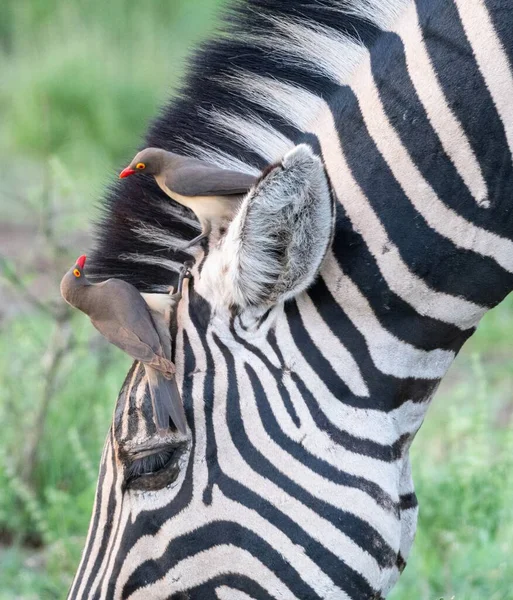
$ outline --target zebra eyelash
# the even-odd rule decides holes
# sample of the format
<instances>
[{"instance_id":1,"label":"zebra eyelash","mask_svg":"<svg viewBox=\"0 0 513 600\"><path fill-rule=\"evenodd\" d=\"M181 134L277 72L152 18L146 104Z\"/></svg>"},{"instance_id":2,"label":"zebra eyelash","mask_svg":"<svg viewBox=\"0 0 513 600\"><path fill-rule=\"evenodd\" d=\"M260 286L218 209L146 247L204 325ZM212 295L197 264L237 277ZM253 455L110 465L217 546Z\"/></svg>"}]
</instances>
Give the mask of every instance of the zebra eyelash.
<instances>
[{"instance_id":1,"label":"zebra eyelash","mask_svg":"<svg viewBox=\"0 0 513 600\"><path fill-rule=\"evenodd\" d=\"M138 459L134 459L131 464L127 468L125 474L125 484L128 484L132 481L144 475L153 475L165 469L173 461L176 452L176 448L170 448Z\"/></svg>"}]
</instances>

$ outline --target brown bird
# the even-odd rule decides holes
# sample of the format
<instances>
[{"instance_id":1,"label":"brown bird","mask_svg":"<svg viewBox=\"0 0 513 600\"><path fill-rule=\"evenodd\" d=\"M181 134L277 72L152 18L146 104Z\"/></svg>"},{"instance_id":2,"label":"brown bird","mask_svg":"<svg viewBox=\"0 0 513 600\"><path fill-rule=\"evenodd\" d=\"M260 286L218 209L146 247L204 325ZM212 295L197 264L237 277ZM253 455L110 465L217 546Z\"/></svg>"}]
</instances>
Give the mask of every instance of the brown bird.
<instances>
[{"instance_id":1,"label":"brown bird","mask_svg":"<svg viewBox=\"0 0 513 600\"><path fill-rule=\"evenodd\" d=\"M124 178L137 173L145 173L153 176L160 187L169 197L192 210L200 222L202 233L187 244L186 248L198 243L209 235L212 229L212 223L218 224L224 220L232 220L242 198L257 181L258 177L242 172L219 168L195 158L187 157L156 148L146 148L137 154L129 165L118 176Z\"/></svg>"},{"instance_id":2,"label":"brown bird","mask_svg":"<svg viewBox=\"0 0 513 600\"><path fill-rule=\"evenodd\" d=\"M162 433L169 429L169 418L181 433L186 434L186 418L180 394L175 378L175 366L171 360L171 342L169 330L169 321L181 296L183 278L190 276L187 265L182 269L176 294L142 294L133 286L125 281L113 278L97 284L91 283L84 274L84 267L86 260L85 255L78 258L75 265L62 278L60 286L62 296L67 303L88 315L94 327L110 342L144 365L149 387L157 429Z\"/></svg>"}]
</instances>

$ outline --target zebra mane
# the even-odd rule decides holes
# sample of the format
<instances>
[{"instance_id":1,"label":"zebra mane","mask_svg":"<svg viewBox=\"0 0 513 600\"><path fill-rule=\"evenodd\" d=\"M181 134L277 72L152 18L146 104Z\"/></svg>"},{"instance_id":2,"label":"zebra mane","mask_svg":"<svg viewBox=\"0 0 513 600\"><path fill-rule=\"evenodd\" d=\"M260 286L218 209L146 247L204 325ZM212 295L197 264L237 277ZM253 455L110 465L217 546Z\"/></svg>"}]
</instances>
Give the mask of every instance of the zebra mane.
<instances>
[{"instance_id":1,"label":"zebra mane","mask_svg":"<svg viewBox=\"0 0 513 600\"><path fill-rule=\"evenodd\" d=\"M380 31L379 24L396 11L401 0L247 0L230 8L225 16L221 32L214 40L204 43L189 62L188 74L178 94L152 123L141 147L152 146L200 158L221 166L255 173L280 157L293 145L301 133L297 121L293 124L282 115L295 106L306 114L315 111L315 104L308 105L308 98L328 96L334 85L330 77L330 62L344 60L353 68L348 48L370 46ZM91 259L93 275L97 278L118 277L129 281L143 291L163 291L176 281L176 274L187 255L180 249L184 242L198 233L198 225L191 211L167 199L151 177L141 176L114 182L107 192L101 217L96 229L96 243ZM270 84L295 90L296 105L278 106L273 111L273 102L280 104L280 93L274 93L274 101L264 106L256 101L251 86ZM361 56L356 51L354 61Z\"/></svg>"}]
</instances>

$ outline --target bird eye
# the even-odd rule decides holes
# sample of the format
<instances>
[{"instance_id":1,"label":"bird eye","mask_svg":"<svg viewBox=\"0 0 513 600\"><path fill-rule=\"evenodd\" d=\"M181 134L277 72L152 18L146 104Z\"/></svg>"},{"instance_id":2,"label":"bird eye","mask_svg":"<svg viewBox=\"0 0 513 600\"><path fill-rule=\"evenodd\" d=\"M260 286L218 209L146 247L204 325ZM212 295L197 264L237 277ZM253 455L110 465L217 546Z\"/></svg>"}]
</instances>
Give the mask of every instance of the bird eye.
<instances>
[{"instance_id":1,"label":"bird eye","mask_svg":"<svg viewBox=\"0 0 513 600\"><path fill-rule=\"evenodd\" d=\"M143 163L141 162L136 165L136 169L141 169L139 170L145 169L146 165Z\"/></svg>"},{"instance_id":2,"label":"bird eye","mask_svg":"<svg viewBox=\"0 0 513 600\"><path fill-rule=\"evenodd\" d=\"M74 276L78 278L82 275L81 274L79 270L75 268L73 271Z\"/></svg>"}]
</instances>

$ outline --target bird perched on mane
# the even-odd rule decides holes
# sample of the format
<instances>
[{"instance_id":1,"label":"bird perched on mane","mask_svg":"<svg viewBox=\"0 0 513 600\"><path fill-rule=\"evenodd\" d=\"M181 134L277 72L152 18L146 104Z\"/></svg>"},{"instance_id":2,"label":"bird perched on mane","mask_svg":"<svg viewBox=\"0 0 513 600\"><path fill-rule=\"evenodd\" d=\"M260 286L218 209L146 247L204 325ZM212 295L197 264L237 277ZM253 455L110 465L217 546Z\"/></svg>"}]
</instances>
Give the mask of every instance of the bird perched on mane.
<instances>
[{"instance_id":1,"label":"bird perched on mane","mask_svg":"<svg viewBox=\"0 0 513 600\"><path fill-rule=\"evenodd\" d=\"M174 316L176 307L181 297L183 278L190 276L188 266L184 266L180 275L177 292L173 294L142 294L133 286L125 281L113 278L97 284L91 283L84 274L86 255L78 258L75 265L63 276L60 287L62 296L67 303L88 315L94 327L110 342L144 365L149 387L157 429L161 434L170 428L170 420L181 433L186 434L186 417L175 377L175 366L171 360L171 342L169 330L170 319Z\"/></svg>"},{"instance_id":2,"label":"bird perched on mane","mask_svg":"<svg viewBox=\"0 0 513 600\"><path fill-rule=\"evenodd\" d=\"M124 178L139 173L153 175L158 185L170 198L191 209L199 220L202 230L201 234L186 244L185 249L197 243L209 236L213 224L232 219L242 198L257 180L255 176L242 172L220 168L195 158L183 156L157 148L146 148L137 154L128 166L118 176Z\"/></svg>"}]
</instances>

